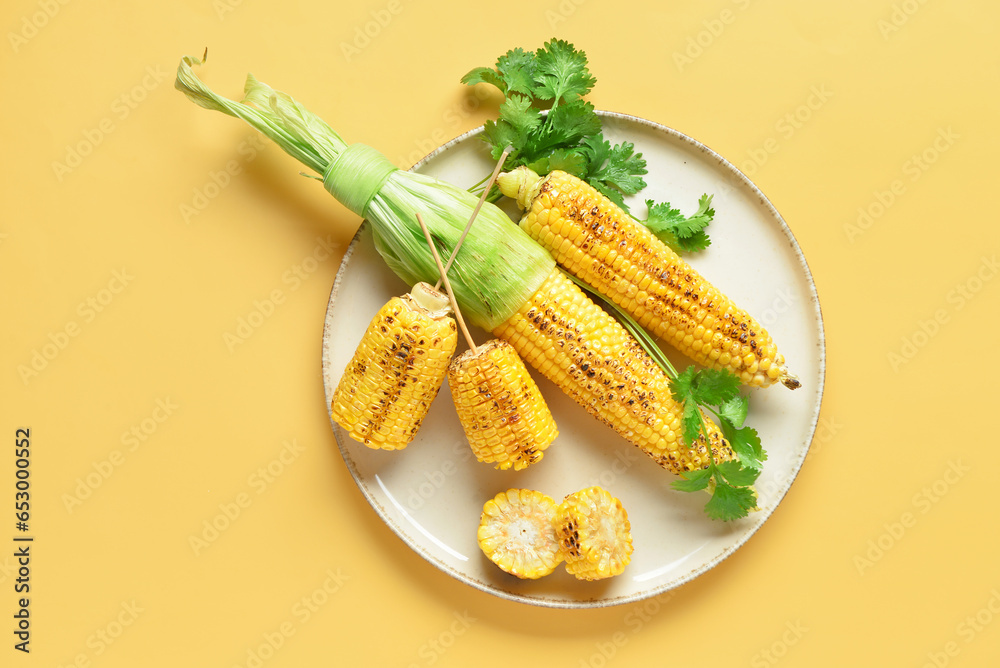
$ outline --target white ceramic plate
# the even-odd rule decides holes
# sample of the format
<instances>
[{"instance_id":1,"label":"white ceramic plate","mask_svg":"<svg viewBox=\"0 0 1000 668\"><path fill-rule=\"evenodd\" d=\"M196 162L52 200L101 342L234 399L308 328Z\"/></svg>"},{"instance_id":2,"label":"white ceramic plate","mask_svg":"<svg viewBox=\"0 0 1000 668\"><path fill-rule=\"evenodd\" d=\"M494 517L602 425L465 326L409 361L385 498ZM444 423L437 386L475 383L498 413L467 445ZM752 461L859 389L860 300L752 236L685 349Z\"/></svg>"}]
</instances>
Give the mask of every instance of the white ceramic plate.
<instances>
[{"instance_id":1,"label":"white ceramic plate","mask_svg":"<svg viewBox=\"0 0 1000 668\"><path fill-rule=\"evenodd\" d=\"M352 440L332 421L342 455L358 486L379 517L412 549L449 575L481 590L514 601L560 608L598 607L632 602L670 590L711 569L732 554L767 520L792 484L812 440L821 403L825 353L820 305L807 264L790 230L764 195L730 163L697 141L668 128L636 117L602 112L605 136L613 143L631 140L648 161L647 187L631 206L638 217L645 216L644 198L667 201L687 212L693 211L702 192L714 194L715 221L709 226L712 247L688 258L692 265L767 327L803 387L791 392L780 385L752 392L749 424L758 430L769 457L758 483L760 511L740 521L725 524L708 519L702 511L708 495L677 492L668 485L675 478L570 400L552 384L535 374L561 432L540 463L522 472L501 472L475 461L467 445L447 387L442 388L415 440L402 452L373 451ZM522 581L501 571L485 558L477 546L476 533L483 502L511 486L540 490L556 499L592 484L600 484L621 500L631 520L635 549L632 561L622 576L599 582L579 582L560 568L550 576L534 581ZM340 268L329 301L323 340L323 373L327 402L372 317L390 297L405 293L409 287L388 270L374 249L367 223L351 243ZM494 166L477 129L443 145L413 168L467 188ZM671 355L679 369L689 364L683 357ZM479 342L489 338L484 332L472 332Z\"/></svg>"}]
</instances>

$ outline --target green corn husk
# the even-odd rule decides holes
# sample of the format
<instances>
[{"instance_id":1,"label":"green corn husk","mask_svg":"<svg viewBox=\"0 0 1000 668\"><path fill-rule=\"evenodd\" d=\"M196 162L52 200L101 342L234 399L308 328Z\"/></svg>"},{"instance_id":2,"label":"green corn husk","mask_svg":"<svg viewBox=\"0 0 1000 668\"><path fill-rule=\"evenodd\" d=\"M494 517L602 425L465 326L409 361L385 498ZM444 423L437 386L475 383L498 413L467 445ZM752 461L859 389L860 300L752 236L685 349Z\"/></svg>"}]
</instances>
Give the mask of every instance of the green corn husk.
<instances>
[{"instance_id":1,"label":"green corn husk","mask_svg":"<svg viewBox=\"0 0 1000 668\"><path fill-rule=\"evenodd\" d=\"M197 105L240 118L276 142L281 148L322 177L325 187L343 204L371 222L376 247L391 270L409 285L438 281L438 271L415 216L420 212L442 256L450 256L478 200L469 192L429 176L400 170L374 149L360 144L349 145L332 128L289 96L274 90L248 74L242 101L238 102L216 95L200 81L191 68L202 61L186 55L178 67L175 86ZM468 319L489 332L514 314L541 285L556 264L550 255L509 219L504 212L487 201L477 215L474 231L466 237L448 273L459 305Z\"/></svg>"}]
</instances>

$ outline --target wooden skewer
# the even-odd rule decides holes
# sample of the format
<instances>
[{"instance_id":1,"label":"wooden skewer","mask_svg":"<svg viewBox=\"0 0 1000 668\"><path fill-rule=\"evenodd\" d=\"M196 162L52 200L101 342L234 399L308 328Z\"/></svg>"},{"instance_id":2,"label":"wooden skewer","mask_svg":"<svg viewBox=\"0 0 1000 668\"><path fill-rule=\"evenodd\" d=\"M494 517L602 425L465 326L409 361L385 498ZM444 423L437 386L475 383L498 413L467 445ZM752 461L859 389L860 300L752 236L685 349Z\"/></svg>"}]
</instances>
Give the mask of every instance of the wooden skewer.
<instances>
[{"instance_id":1,"label":"wooden skewer","mask_svg":"<svg viewBox=\"0 0 1000 668\"><path fill-rule=\"evenodd\" d=\"M416 218L424 234L436 264L439 270L441 278L439 282L443 281L444 286L449 298L458 323L466 339L468 344L474 355L477 354L477 347L466 325L456 300L445 270L443 266L437 250L429 231L420 214L416 213Z\"/></svg>"},{"instance_id":2,"label":"wooden skewer","mask_svg":"<svg viewBox=\"0 0 1000 668\"><path fill-rule=\"evenodd\" d=\"M442 271L441 276L445 276L453 262L472 225L502 168L509 153L513 150L513 146L507 146L504 150L487 183L480 198L471 215L469 220ZM434 287L439 290L441 284L441 278Z\"/></svg>"}]
</instances>

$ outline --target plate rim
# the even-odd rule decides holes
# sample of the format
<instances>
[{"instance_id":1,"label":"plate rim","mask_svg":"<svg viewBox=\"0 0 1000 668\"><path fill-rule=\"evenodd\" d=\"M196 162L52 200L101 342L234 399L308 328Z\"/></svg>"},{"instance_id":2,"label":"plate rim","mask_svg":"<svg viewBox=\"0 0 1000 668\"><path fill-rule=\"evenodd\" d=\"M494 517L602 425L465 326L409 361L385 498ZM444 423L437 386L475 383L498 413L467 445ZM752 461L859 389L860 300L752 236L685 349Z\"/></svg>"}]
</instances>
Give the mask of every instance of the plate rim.
<instances>
[{"instance_id":1,"label":"plate rim","mask_svg":"<svg viewBox=\"0 0 1000 668\"><path fill-rule=\"evenodd\" d=\"M788 240L803 271L817 324L818 370L817 398L810 420L806 445L792 465L789 477L776 494L774 502L766 509L759 510L758 520L739 540L696 569L654 588L607 599L561 600L510 592L485 583L442 562L415 541L395 523L359 476L357 467L330 412L332 383L328 383L330 352L330 315L350 261L369 224L367 220L363 220L343 256L332 287L324 317L321 364L327 413L338 447L356 486L385 525L417 554L446 574L476 589L509 601L556 609L593 609L633 603L655 597L688 583L719 565L749 541L771 517L795 482L813 444L825 393L826 359L825 330L821 304L813 275L800 245L782 215L756 184L732 163L705 144L673 128L635 115L606 110L596 110L597 116L639 124L666 135L703 153L727 172L731 178L747 188L756 196ZM407 171L416 171L455 145L468 140L483 132L483 125L461 134L434 149L410 167Z\"/></svg>"}]
</instances>

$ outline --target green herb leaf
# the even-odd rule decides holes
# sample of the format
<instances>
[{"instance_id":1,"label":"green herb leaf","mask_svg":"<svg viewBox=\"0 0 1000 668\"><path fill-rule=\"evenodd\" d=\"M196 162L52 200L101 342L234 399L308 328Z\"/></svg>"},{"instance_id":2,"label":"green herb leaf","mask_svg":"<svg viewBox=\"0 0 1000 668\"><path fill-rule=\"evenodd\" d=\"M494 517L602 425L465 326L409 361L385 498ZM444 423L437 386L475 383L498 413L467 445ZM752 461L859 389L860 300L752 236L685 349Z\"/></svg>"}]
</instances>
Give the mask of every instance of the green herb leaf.
<instances>
[{"instance_id":1,"label":"green herb leaf","mask_svg":"<svg viewBox=\"0 0 1000 668\"><path fill-rule=\"evenodd\" d=\"M500 106L500 114L502 121L508 123L521 135L525 138L525 142L528 134L538 128L542 122L539 110L532 106L529 97L518 94L511 94Z\"/></svg>"},{"instance_id":2,"label":"green herb leaf","mask_svg":"<svg viewBox=\"0 0 1000 668\"><path fill-rule=\"evenodd\" d=\"M634 194L647 185L641 176L647 173L646 162L640 153L635 153L633 144L626 142L613 146L604 137L602 133L597 133L583 141L580 148L581 153L588 159L589 167L584 177L591 185L604 194L626 212L630 210L624 202L624 195Z\"/></svg>"},{"instance_id":3,"label":"green herb leaf","mask_svg":"<svg viewBox=\"0 0 1000 668\"><path fill-rule=\"evenodd\" d=\"M461 78L462 83L472 86L478 83L488 83L498 88L506 94L508 87L496 70L490 68L476 67Z\"/></svg>"},{"instance_id":4,"label":"green herb leaf","mask_svg":"<svg viewBox=\"0 0 1000 668\"><path fill-rule=\"evenodd\" d=\"M731 485L739 487L752 486L760 475L760 470L756 469L743 467L739 461L728 461L720 464L716 467L719 472Z\"/></svg>"},{"instance_id":5,"label":"green herb leaf","mask_svg":"<svg viewBox=\"0 0 1000 668\"><path fill-rule=\"evenodd\" d=\"M586 159L578 152L571 149L555 149L546 157L542 157L526 165L538 174L544 174L557 169L581 177L586 171L587 166Z\"/></svg>"},{"instance_id":6,"label":"green herb leaf","mask_svg":"<svg viewBox=\"0 0 1000 668\"><path fill-rule=\"evenodd\" d=\"M684 403L682 422L683 433L685 440L688 444L695 444L703 429L703 418L697 403L691 399L689 397Z\"/></svg>"},{"instance_id":7,"label":"green herb leaf","mask_svg":"<svg viewBox=\"0 0 1000 668\"><path fill-rule=\"evenodd\" d=\"M686 473L682 478L671 483L671 487L680 491L689 492L699 491L707 487L712 477L710 469L701 469L699 470Z\"/></svg>"},{"instance_id":8,"label":"green herb leaf","mask_svg":"<svg viewBox=\"0 0 1000 668\"><path fill-rule=\"evenodd\" d=\"M692 395L692 387L697 370L693 365L686 367L686 369L668 382L673 396L676 401L681 402L685 401Z\"/></svg>"},{"instance_id":9,"label":"green herb leaf","mask_svg":"<svg viewBox=\"0 0 1000 668\"><path fill-rule=\"evenodd\" d=\"M737 430L724 419L721 424L723 434L736 454L739 461L744 467L761 470L767 458L766 453L763 449L759 436L755 429L747 426Z\"/></svg>"},{"instance_id":10,"label":"green herb leaf","mask_svg":"<svg viewBox=\"0 0 1000 668\"><path fill-rule=\"evenodd\" d=\"M691 387L693 398L699 403L717 406L739 396L740 384L739 378L729 370L723 369L703 369L695 374Z\"/></svg>"},{"instance_id":11,"label":"green herb leaf","mask_svg":"<svg viewBox=\"0 0 1000 668\"><path fill-rule=\"evenodd\" d=\"M647 185L641 176L647 173L646 162L641 153L635 153L633 144L629 142L623 142L610 148L608 152L606 161L602 164L592 163L592 170L590 178L601 181L613 186L625 194L630 195L635 194Z\"/></svg>"},{"instance_id":12,"label":"green herb leaf","mask_svg":"<svg viewBox=\"0 0 1000 668\"><path fill-rule=\"evenodd\" d=\"M660 239L678 253L698 251L708 247L711 243L704 229L714 218L714 210L711 206L712 196L705 194L699 200L699 209L690 216L684 216L679 209L672 208L669 203L656 203L652 200L645 200L649 211L645 221L641 221Z\"/></svg>"},{"instance_id":13,"label":"green herb leaf","mask_svg":"<svg viewBox=\"0 0 1000 668\"><path fill-rule=\"evenodd\" d=\"M756 506L756 495L753 489L748 487L735 487L718 480L711 500L705 506L706 513L715 520L730 521L744 517Z\"/></svg>"},{"instance_id":14,"label":"green herb leaf","mask_svg":"<svg viewBox=\"0 0 1000 668\"><path fill-rule=\"evenodd\" d=\"M520 93L526 96L534 97L533 90L535 86L535 55L531 52L526 52L519 47L509 51L498 59L496 65L496 71L506 87L501 89L506 93Z\"/></svg>"},{"instance_id":15,"label":"green herb leaf","mask_svg":"<svg viewBox=\"0 0 1000 668\"><path fill-rule=\"evenodd\" d=\"M535 97L542 100L552 100L552 106L557 107L560 101L571 101L588 93L593 87L596 81L587 68L587 59L584 52L576 50L571 43L561 40L551 40L535 53L535 71L534 78L537 85L534 90Z\"/></svg>"},{"instance_id":16,"label":"green herb leaf","mask_svg":"<svg viewBox=\"0 0 1000 668\"><path fill-rule=\"evenodd\" d=\"M601 123L591 103L580 100L575 100L550 111L547 115L547 131L557 138L560 145L572 146L577 144L580 140L601 131Z\"/></svg>"},{"instance_id":17,"label":"green herb leaf","mask_svg":"<svg viewBox=\"0 0 1000 668\"><path fill-rule=\"evenodd\" d=\"M719 415L721 419L727 420L733 424L735 428L742 427L748 413L749 405L749 397L740 395L720 404L719 407Z\"/></svg>"}]
</instances>

